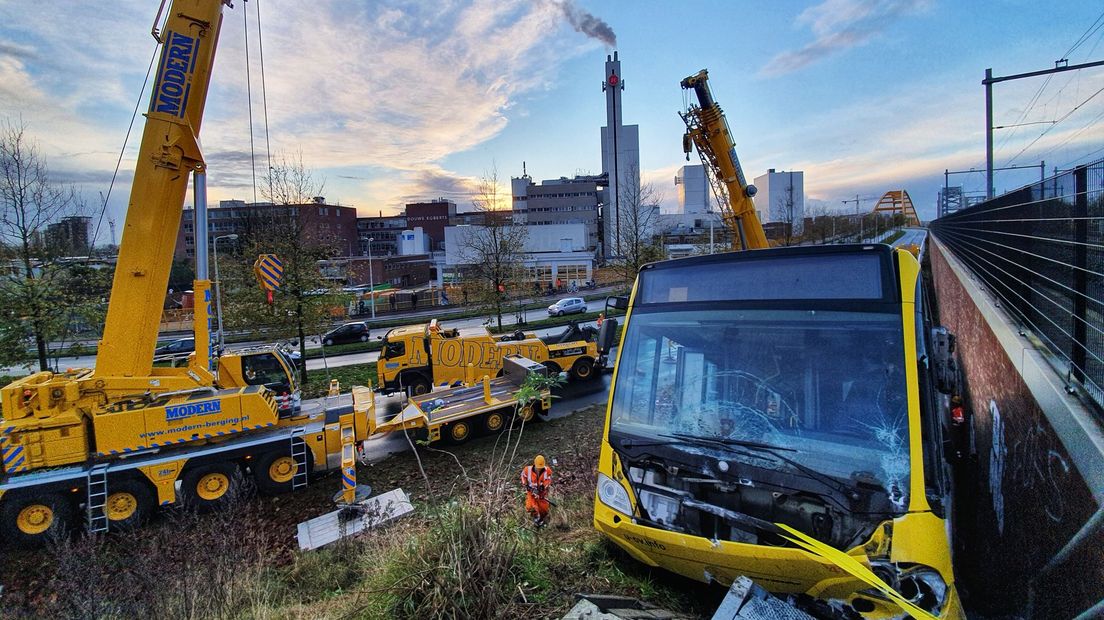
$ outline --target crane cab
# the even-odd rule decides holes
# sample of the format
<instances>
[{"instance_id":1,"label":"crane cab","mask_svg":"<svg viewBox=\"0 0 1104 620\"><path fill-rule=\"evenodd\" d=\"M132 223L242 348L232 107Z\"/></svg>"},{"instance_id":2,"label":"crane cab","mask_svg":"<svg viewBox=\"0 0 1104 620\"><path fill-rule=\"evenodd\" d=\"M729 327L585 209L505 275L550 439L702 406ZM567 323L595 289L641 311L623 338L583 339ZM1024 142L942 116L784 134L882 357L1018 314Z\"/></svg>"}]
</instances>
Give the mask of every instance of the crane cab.
<instances>
[{"instance_id":1,"label":"crane cab","mask_svg":"<svg viewBox=\"0 0 1104 620\"><path fill-rule=\"evenodd\" d=\"M220 387L227 388L261 385L274 392L280 407L280 415L285 416L295 409L299 403L301 386L299 365L291 352L279 346L265 346L225 353L218 358L218 382Z\"/></svg>"}]
</instances>

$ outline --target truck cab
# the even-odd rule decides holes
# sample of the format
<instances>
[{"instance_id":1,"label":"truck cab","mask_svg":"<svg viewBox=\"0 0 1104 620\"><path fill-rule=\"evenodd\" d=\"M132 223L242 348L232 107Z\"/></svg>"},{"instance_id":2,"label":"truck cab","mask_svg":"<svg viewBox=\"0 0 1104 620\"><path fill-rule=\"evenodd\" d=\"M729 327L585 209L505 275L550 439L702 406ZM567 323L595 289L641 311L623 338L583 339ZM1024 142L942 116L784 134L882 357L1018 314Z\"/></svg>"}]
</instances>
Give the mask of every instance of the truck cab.
<instances>
[{"instance_id":1,"label":"truck cab","mask_svg":"<svg viewBox=\"0 0 1104 620\"><path fill-rule=\"evenodd\" d=\"M502 372L504 358L509 355L519 355L542 364L554 373L568 372L573 379L588 380L597 374L596 365L599 355L593 332L570 326L565 333L577 334L581 339L564 341L560 338L538 338L535 333L519 331L494 337L486 328L446 328L435 320L427 324L401 327L389 330L383 339L383 346L377 368L381 389L386 392L402 391L408 388L416 395L428 393L433 387L477 380L483 376L496 377Z\"/></svg>"}]
</instances>

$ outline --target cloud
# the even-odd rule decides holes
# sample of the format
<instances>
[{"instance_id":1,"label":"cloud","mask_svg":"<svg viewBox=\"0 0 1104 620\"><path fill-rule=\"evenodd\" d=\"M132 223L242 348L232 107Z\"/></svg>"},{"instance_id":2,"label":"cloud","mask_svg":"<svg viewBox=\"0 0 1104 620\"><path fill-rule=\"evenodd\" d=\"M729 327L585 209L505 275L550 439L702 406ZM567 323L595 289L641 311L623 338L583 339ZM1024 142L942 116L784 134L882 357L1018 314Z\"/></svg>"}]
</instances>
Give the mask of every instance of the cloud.
<instances>
[{"instance_id":1,"label":"cloud","mask_svg":"<svg viewBox=\"0 0 1104 620\"><path fill-rule=\"evenodd\" d=\"M240 3L225 11L201 138L208 165L210 198L251 198L250 125L247 86L251 86L253 137L258 181L262 177L270 144L272 153L301 151L309 166L334 180L326 192L369 211L394 210L406 199L465 194L467 178L442 169L441 162L448 156L474 148L502 132L525 97L552 88L559 67L592 47L579 36L568 36L562 7L525 0L445 0L432 5L404 0L362 3L273 1ZM144 0L119 0L123 7L106 13L94 4L78 3L59 16L47 6L0 3L0 107L0 117L22 115L53 164L74 172L69 178L101 179L110 176L154 46L148 30L153 11ZM258 59L256 10L263 12L265 88L262 93ZM140 116L123 161L122 170L133 169L143 120ZM246 12L250 23L250 67L247 75L243 22ZM126 207L125 187L116 187L111 200L120 211ZM584 33L601 32L594 23ZM112 31L112 38L94 35ZM263 132L266 112L269 134ZM139 106L143 112L148 91Z\"/></svg>"},{"instance_id":2,"label":"cloud","mask_svg":"<svg viewBox=\"0 0 1104 620\"><path fill-rule=\"evenodd\" d=\"M927 9L933 0L825 0L819 4L804 10L796 19L796 25L809 27L815 36L813 41L798 49L781 52L772 58L759 72L762 76L778 76L796 71L838 52L864 44L884 31L901 16Z\"/></svg>"}]
</instances>

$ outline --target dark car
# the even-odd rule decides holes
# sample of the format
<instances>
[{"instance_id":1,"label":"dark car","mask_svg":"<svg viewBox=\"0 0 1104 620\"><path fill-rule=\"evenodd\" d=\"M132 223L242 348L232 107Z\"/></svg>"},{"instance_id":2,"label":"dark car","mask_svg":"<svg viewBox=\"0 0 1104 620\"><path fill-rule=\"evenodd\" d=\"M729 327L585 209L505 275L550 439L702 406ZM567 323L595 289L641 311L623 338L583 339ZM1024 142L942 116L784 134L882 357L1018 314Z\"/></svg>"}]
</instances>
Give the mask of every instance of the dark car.
<instances>
[{"instance_id":1,"label":"dark car","mask_svg":"<svg viewBox=\"0 0 1104 620\"><path fill-rule=\"evenodd\" d=\"M368 341L370 334L369 326L363 322L354 322L345 324L330 331L324 334L322 340L324 346L330 346L336 344L355 342L364 342Z\"/></svg>"},{"instance_id":2,"label":"dark car","mask_svg":"<svg viewBox=\"0 0 1104 620\"><path fill-rule=\"evenodd\" d=\"M155 349L155 355L177 355L194 352L195 344L194 338L189 337L171 341Z\"/></svg>"}]
</instances>

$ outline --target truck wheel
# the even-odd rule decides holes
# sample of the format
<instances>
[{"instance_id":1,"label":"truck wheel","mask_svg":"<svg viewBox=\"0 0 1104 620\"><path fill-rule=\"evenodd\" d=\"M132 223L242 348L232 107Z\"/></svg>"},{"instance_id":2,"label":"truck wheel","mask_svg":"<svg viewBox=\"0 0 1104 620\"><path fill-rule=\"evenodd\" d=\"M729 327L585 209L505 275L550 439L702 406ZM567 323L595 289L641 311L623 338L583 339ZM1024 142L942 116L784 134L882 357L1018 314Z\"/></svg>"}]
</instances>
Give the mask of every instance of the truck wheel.
<instances>
[{"instance_id":1,"label":"truck wheel","mask_svg":"<svg viewBox=\"0 0 1104 620\"><path fill-rule=\"evenodd\" d=\"M412 395L417 396L428 394L431 390L431 385L428 379L423 375L419 373L408 373L402 376L401 383L405 388L409 388Z\"/></svg>"},{"instance_id":2,"label":"truck wheel","mask_svg":"<svg viewBox=\"0 0 1104 620\"><path fill-rule=\"evenodd\" d=\"M516 415L517 419L523 422L528 423L535 421L537 418L537 414L538 406L533 403L525 405L518 409Z\"/></svg>"},{"instance_id":3,"label":"truck wheel","mask_svg":"<svg viewBox=\"0 0 1104 620\"><path fill-rule=\"evenodd\" d=\"M558 375L562 370L560 366L554 362L546 361L541 364L546 367L548 371L548 375L551 377Z\"/></svg>"},{"instance_id":4,"label":"truck wheel","mask_svg":"<svg viewBox=\"0 0 1104 620\"><path fill-rule=\"evenodd\" d=\"M285 450L274 450L261 455L252 466L253 475L258 490L263 494L270 495L285 493L291 491L293 486L293 479L298 469L297 464L289 452ZM308 447L306 454L306 462L308 474L312 468L312 452Z\"/></svg>"},{"instance_id":5,"label":"truck wheel","mask_svg":"<svg viewBox=\"0 0 1104 620\"><path fill-rule=\"evenodd\" d=\"M581 381L586 381L592 379L594 376L594 364L593 360L587 357L583 357L576 360L572 367L571 373L574 378Z\"/></svg>"},{"instance_id":6,"label":"truck wheel","mask_svg":"<svg viewBox=\"0 0 1104 620\"><path fill-rule=\"evenodd\" d=\"M225 507L239 494L242 480L241 473L237 466L231 463L216 463L190 469L183 477L181 491L185 505L200 511L205 512Z\"/></svg>"},{"instance_id":7,"label":"truck wheel","mask_svg":"<svg viewBox=\"0 0 1104 620\"><path fill-rule=\"evenodd\" d=\"M505 417L501 412L493 411L486 414L483 419L483 429L489 434L495 434L499 432L504 428L506 421Z\"/></svg>"},{"instance_id":8,"label":"truck wheel","mask_svg":"<svg viewBox=\"0 0 1104 620\"><path fill-rule=\"evenodd\" d=\"M26 548L35 548L43 546L49 539L65 536L73 523L74 507L67 497L57 493L45 493L38 495L15 496L0 502L0 538L17 547Z\"/></svg>"},{"instance_id":9,"label":"truck wheel","mask_svg":"<svg viewBox=\"0 0 1104 620\"><path fill-rule=\"evenodd\" d=\"M472 423L469 419L454 421L445 430L444 436L450 444L457 445L467 442L471 437L473 433Z\"/></svg>"},{"instance_id":10,"label":"truck wheel","mask_svg":"<svg viewBox=\"0 0 1104 620\"><path fill-rule=\"evenodd\" d=\"M149 487L139 480L131 479L125 479L116 481L109 481L107 499L103 509L108 521L108 528L113 531L129 531L137 528L149 517L155 507L155 502L153 494Z\"/></svg>"}]
</instances>

